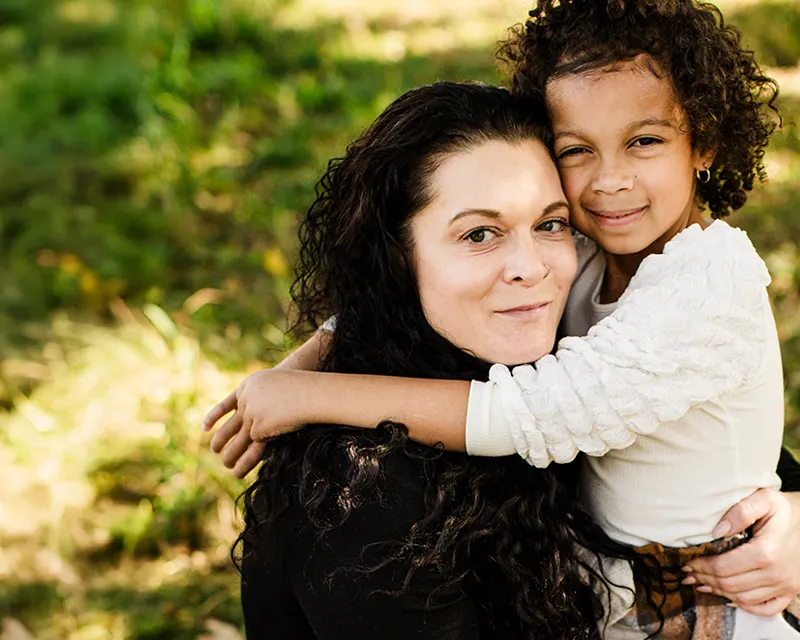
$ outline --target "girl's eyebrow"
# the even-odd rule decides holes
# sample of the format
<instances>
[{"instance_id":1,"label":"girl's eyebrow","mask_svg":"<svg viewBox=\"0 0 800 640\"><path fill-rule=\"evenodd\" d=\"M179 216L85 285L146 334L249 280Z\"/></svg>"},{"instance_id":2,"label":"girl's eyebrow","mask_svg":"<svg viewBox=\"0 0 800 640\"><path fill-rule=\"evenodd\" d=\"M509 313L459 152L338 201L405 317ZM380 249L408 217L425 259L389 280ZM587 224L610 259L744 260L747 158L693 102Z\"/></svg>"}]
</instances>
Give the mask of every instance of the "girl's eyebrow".
<instances>
[{"instance_id":1,"label":"girl's eyebrow","mask_svg":"<svg viewBox=\"0 0 800 640\"><path fill-rule=\"evenodd\" d=\"M636 121L628 125L625 132L629 133L646 126L657 126L666 128L675 129L675 125L669 120L657 118L649 118L637 121ZM569 130L564 131L555 132L554 140L558 140L565 137L584 138L585 136L578 132Z\"/></svg>"},{"instance_id":2,"label":"girl's eyebrow","mask_svg":"<svg viewBox=\"0 0 800 640\"><path fill-rule=\"evenodd\" d=\"M657 118L651 118L645 119L629 124L628 131L633 131L646 126L657 126L674 129L675 125L671 121Z\"/></svg>"}]
</instances>

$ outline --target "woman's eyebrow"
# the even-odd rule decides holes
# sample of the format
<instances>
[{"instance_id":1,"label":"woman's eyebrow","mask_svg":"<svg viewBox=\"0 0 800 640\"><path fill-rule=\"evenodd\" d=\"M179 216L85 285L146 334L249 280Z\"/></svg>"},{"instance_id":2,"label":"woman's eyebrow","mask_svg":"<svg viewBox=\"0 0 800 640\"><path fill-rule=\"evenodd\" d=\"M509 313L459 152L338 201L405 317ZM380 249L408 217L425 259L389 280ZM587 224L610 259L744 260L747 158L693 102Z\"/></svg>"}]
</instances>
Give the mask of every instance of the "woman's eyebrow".
<instances>
[{"instance_id":1,"label":"woman's eyebrow","mask_svg":"<svg viewBox=\"0 0 800 640\"><path fill-rule=\"evenodd\" d=\"M460 212L453 217L448 224L448 227L460 219L472 215L476 215L496 219L503 215L497 210L481 208L470 208ZM554 201L546 206L542 211L541 217L548 215L554 211L560 209L566 209L568 213L570 210L569 204L565 201Z\"/></svg>"},{"instance_id":2,"label":"woman's eyebrow","mask_svg":"<svg viewBox=\"0 0 800 640\"><path fill-rule=\"evenodd\" d=\"M448 226L460 219L472 215L477 215L494 219L501 217L501 213L496 210L480 208L471 208L469 209L463 210L453 217L448 224Z\"/></svg>"},{"instance_id":3,"label":"woman's eyebrow","mask_svg":"<svg viewBox=\"0 0 800 640\"><path fill-rule=\"evenodd\" d=\"M562 208L566 209L569 214L570 208L569 204L565 201L555 201L546 206L542 212L542 217L550 214L557 210Z\"/></svg>"}]
</instances>

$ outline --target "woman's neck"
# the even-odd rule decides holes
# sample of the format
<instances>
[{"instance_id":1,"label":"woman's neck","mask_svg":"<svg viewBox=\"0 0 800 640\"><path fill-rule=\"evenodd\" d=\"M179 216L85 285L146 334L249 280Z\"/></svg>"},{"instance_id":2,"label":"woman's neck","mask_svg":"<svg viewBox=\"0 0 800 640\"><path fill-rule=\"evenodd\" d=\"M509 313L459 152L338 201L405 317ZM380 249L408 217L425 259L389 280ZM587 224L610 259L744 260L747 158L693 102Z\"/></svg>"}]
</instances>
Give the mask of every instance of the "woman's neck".
<instances>
[{"instance_id":1,"label":"woman's neck","mask_svg":"<svg viewBox=\"0 0 800 640\"><path fill-rule=\"evenodd\" d=\"M606 262L606 268L599 296L599 303L604 304L616 302L628 286L643 260L649 255L661 253L667 243L679 233L695 223L699 224L704 228L709 224L702 216L702 212L699 207L693 206L688 215L684 216L664 234L643 250L634 254L619 255L605 252Z\"/></svg>"}]
</instances>

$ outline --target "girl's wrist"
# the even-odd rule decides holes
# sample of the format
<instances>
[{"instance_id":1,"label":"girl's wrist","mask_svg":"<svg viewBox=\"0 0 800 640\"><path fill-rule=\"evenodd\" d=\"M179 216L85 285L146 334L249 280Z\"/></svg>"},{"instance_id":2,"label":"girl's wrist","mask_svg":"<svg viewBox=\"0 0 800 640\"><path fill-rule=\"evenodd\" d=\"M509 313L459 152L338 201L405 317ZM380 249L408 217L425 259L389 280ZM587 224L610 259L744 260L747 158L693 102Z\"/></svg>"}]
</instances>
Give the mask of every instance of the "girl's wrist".
<instances>
[{"instance_id":1,"label":"girl's wrist","mask_svg":"<svg viewBox=\"0 0 800 640\"><path fill-rule=\"evenodd\" d=\"M353 422L348 414L350 384L342 384L338 374L330 373L303 371L296 371L297 382L302 385L299 395L301 402L299 407L304 423L325 423L345 425Z\"/></svg>"}]
</instances>

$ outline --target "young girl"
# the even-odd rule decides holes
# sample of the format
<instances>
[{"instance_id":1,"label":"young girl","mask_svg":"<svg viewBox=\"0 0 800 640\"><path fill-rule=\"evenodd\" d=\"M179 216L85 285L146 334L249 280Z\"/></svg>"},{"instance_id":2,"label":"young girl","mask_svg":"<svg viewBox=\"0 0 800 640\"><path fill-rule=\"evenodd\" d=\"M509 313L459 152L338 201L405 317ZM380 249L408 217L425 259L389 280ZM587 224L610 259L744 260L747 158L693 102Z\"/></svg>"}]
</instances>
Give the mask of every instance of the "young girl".
<instances>
[{"instance_id":1,"label":"young girl","mask_svg":"<svg viewBox=\"0 0 800 640\"><path fill-rule=\"evenodd\" d=\"M502 49L512 68L514 90L545 96L553 130L552 148L571 209L581 263L562 324L564 337L555 354L515 369L493 366L490 382L426 381L281 370L260 373L208 414L207 428L238 404L237 414L215 436L217 449L242 427L257 441L313 421L371 427L388 418L407 425L412 439L485 456L518 453L535 466L569 462L582 450L584 498L597 521L611 537L659 560L667 581L680 581L680 570L697 557L721 552L745 541L744 536L717 540L730 532L713 527L729 507L761 487L779 487L776 471L783 426L783 388L778 340L766 291L768 272L745 235L718 219L743 205L755 179L763 176L763 154L772 126L767 107L775 89L713 6L686 1L629 0L554 2L541 0L525 26ZM761 618L724 606L724 600L687 586L670 590L662 606L664 625L639 584L634 592L613 588L602 633L605 638L641 638L658 631L663 638L800 638L796 602L787 614ZM505 230L486 212L466 236L483 253L501 250ZM486 308L487 318L502 314L511 329L515 320L544 312L551 300L532 296L527 305L509 309ZM324 331L302 348L286 366L313 370L324 339ZM763 584L763 601L776 595L772 584ZM701 212L706 207L715 221L708 224Z\"/></svg>"}]
</instances>

